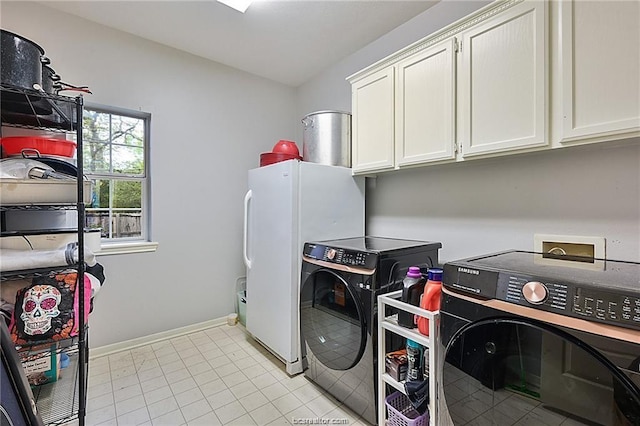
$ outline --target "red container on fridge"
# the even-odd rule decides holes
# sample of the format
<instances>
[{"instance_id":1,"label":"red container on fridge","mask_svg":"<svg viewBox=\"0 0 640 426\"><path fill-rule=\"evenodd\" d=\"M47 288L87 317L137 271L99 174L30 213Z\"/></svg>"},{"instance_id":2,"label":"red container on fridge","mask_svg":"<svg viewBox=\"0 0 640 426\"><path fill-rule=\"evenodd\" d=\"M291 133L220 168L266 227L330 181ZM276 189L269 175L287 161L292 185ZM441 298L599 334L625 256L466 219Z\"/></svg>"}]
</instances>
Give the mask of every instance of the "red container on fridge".
<instances>
[{"instance_id":1,"label":"red container on fridge","mask_svg":"<svg viewBox=\"0 0 640 426\"><path fill-rule=\"evenodd\" d=\"M23 150L28 150L31 154L35 150L42 156L55 156L73 158L76 152L76 142L65 139L48 138L44 137L28 136L12 136L0 138L0 144L2 148L4 156L21 156Z\"/></svg>"},{"instance_id":2,"label":"red container on fridge","mask_svg":"<svg viewBox=\"0 0 640 426\"><path fill-rule=\"evenodd\" d=\"M261 167L279 162L284 161L295 159L301 160L301 157L292 154L284 153L270 152L260 154L260 167Z\"/></svg>"},{"instance_id":3,"label":"red container on fridge","mask_svg":"<svg viewBox=\"0 0 640 426\"><path fill-rule=\"evenodd\" d=\"M428 271L428 277L427 282L424 288L424 292L420 303L420 307L428 311L438 311L440 308L443 270L439 268L430 268ZM419 332L424 335L429 335L429 319L424 317L418 316L417 321Z\"/></svg>"}]
</instances>

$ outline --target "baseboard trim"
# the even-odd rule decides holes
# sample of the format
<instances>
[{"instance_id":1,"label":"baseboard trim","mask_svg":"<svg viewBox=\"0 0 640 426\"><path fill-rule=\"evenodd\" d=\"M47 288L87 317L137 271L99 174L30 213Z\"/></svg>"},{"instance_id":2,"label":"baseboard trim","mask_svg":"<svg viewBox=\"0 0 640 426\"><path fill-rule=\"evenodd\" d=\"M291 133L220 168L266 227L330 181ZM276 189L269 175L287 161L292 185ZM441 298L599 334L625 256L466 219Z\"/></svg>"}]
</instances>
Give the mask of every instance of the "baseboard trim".
<instances>
[{"instance_id":1,"label":"baseboard trim","mask_svg":"<svg viewBox=\"0 0 640 426\"><path fill-rule=\"evenodd\" d=\"M215 319L158 333L112 344L90 349L90 359L96 358L109 355L162 341L214 327L223 325L227 323L227 316Z\"/></svg>"}]
</instances>

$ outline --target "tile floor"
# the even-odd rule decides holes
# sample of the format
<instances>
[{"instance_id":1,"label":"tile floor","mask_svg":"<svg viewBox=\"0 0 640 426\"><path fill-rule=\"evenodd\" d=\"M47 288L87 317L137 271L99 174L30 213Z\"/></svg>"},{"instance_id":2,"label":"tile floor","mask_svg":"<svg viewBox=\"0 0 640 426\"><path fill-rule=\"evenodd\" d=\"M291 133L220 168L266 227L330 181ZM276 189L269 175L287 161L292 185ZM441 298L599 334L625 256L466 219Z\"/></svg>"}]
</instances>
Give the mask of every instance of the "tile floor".
<instances>
[{"instance_id":1,"label":"tile floor","mask_svg":"<svg viewBox=\"0 0 640 426\"><path fill-rule=\"evenodd\" d=\"M242 326L229 326L225 325L95 359L90 361L86 424L91 426L116 425L120 426L139 425L290 425L297 419L347 419L349 425L365 425L369 424L303 376L290 377L285 373L283 364L247 335Z\"/></svg>"}]
</instances>

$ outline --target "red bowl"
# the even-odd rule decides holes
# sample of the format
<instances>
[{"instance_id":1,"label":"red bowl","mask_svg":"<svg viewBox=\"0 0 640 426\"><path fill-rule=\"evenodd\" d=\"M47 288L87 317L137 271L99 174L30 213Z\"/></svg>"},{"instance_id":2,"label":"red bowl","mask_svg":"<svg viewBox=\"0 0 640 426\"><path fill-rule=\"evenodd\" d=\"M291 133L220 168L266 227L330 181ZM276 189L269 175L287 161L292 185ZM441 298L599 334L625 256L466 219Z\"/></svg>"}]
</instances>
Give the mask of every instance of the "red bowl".
<instances>
[{"instance_id":1,"label":"red bowl","mask_svg":"<svg viewBox=\"0 0 640 426\"><path fill-rule=\"evenodd\" d=\"M300 156L299 150L295 142L287 140L280 140L273 146L272 152L277 153L289 154L297 156Z\"/></svg>"},{"instance_id":2,"label":"red bowl","mask_svg":"<svg viewBox=\"0 0 640 426\"><path fill-rule=\"evenodd\" d=\"M42 156L57 156L70 158L74 157L76 150L76 142L64 139L47 138L30 136L13 136L0 138L0 145L2 145L4 156L10 156L21 155L23 149L33 150L37 150Z\"/></svg>"},{"instance_id":3,"label":"red bowl","mask_svg":"<svg viewBox=\"0 0 640 426\"><path fill-rule=\"evenodd\" d=\"M271 152L267 152L260 155L260 167L261 167L279 162L284 161L295 159L302 160L302 159L299 155L295 155L286 153Z\"/></svg>"}]
</instances>

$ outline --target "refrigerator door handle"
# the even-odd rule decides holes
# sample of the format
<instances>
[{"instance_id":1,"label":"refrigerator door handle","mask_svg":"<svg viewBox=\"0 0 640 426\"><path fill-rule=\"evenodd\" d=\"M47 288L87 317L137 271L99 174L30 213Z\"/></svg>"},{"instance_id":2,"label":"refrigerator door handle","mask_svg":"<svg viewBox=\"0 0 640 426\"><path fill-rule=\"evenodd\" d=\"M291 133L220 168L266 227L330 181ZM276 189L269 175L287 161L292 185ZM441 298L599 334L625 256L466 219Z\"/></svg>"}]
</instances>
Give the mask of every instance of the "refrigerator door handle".
<instances>
[{"instance_id":1,"label":"refrigerator door handle","mask_svg":"<svg viewBox=\"0 0 640 426\"><path fill-rule=\"evenodd\" d=\"M251 267L251 261L248 256L248 228L249 202L252 196L252 192L250 189L246 194L244 198L244 213L243 236L243 257L245 265L249 270Z\"/></svg>"}]
</instances>

